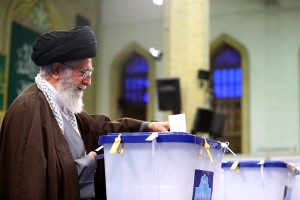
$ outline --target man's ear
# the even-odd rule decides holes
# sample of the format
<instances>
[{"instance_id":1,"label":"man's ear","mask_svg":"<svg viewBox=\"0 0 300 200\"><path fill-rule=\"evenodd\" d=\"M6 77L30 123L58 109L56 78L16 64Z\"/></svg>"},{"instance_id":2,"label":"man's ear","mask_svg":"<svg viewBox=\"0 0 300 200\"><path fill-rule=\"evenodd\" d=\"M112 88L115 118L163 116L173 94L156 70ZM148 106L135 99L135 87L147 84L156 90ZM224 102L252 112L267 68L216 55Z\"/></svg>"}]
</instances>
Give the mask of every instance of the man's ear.
<instances>
[{"instance_id":1,"label":"man's ear","mask_svg":"<svg viewBox=\"0 0 300 200\"><path fill-rule=\"evenodd\" d=\"M62 64L58 62L56 62L51 65L51 69L52 77L57 80L59 79L60 74L62 70Z\"/></svg>"}]
</instances>

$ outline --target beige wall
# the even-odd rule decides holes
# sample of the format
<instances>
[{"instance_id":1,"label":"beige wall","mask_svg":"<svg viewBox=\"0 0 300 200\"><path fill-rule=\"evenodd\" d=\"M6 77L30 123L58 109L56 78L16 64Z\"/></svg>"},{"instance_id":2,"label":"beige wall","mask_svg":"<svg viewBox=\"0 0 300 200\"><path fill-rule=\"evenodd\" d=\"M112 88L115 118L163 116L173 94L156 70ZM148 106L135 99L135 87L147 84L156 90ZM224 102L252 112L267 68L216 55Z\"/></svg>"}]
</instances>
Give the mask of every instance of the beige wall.
<instances>
[{"instance_id":1,"label":"beige wall","mask_svg":"<svg viewBox=\"0 0 300 200\"><path fill-rule=\"evenodd\" d=\"M300 153L299 104L299 62L300 28L298 20L300 16L300 1L296 0L273 1L275 4L267 4L267 1L227 0L215 0L211 1L210 30L210 38L213 41L221 35L225 33L229 35L236 40L246 48L249 58L249 67L247 71L249 92L248 102L249 134L250 153L257 154L292 153Z\"/></svg>"},{"instance_id":2,"label":"beige wall","mask_svg":"<svg viewBox=\"0 0 300 200\"><path fill-rule=\"evenodd\" d=\"M169 0L165 6L165 26L164 30L165 40L164 42L165 46L165 66L168 71L168 76L173 77L179 77L180 79L181 94L182 108L181 113L185 113L187 125L187 132L191 131L197 107L203 106L206 97L205 93L206 91L200 89L199 82L197 75L199 69L208 70L209 68L209 28L208 24L209 14L209 0L195 0L175 1Z\"/></svg>"}]
</instances>

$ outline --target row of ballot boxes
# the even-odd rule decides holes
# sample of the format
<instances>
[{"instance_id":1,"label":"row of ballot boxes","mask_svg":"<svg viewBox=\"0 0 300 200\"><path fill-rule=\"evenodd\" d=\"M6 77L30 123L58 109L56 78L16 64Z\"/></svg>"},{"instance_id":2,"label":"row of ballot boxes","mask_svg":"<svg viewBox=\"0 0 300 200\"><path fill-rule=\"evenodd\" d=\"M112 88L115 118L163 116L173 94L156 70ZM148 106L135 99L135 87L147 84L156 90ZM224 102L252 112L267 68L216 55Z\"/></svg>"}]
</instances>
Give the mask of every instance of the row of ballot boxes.
<instances>
[{"instance_id":1,"label":"row of ballot boxes","mask_svg":"<svg viewBox=\"0 0 300 200\"><path fill-rule=\"evenodd\" d=\"M282 200L290 200L292 199L297 200L296 196L297 190L294 186L295 184L295 177L298 173L295 164L289 164L285 162L281 161L267 160L241 160L239 161L232 161L222 162L222 166L220 180L220 190L218 191L223 200L249 200L258 199L265 200L263 199Z\"/></svg>"},{"instance_id":2,"label":"row of ballot boxes","mask_svg":"<svg viewBox=\"0 0 300 200\"><path fill-rule=\"evenodd\" d=\"M209 200L263 200L267 199L274 200L297 200L294 187L296 183L295 177L298 172L296 166L288 164L282 161L228 161L226 162L222 161L224 154L229 149L228 144L183 132L174 132L170 133L119 133L106 135L99 138L99 144L104 146L104 155L107 198L109 200Z\"/></svg>"}]
</instances>

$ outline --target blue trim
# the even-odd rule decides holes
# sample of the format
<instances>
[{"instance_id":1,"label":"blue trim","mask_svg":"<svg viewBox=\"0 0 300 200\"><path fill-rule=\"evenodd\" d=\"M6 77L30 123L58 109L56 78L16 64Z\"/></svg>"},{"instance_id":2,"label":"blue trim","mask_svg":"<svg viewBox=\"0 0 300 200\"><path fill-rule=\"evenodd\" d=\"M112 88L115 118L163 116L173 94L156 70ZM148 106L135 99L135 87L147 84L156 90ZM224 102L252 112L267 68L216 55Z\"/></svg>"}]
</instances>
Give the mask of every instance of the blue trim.
<instances>
[{"instance_id":1,"label":"blue trim","mask_svg":"<svg viewBox=\"0 0 300 200\"><path fill-rule=\"evenodd\" d=\"M258 160L248 161L244 161L240 160L239 163L238 167L243 168L260 168L261 166L261 165L257 163L261 162ZM276 168L287 168L287 163L280 161L274 161L266 160L263 162L265 162L263 166L265 167ZM227 161L222 163L222 168L230 168L234 162L235 161Z\"/></svg>"},{"instance_id":2,"label":"blue trim","mask_svg":"<svg viewBox=\"0 0 300 200\"><path fill-rule=\"evenodd\" d=\"M127 132L125 133L111 133L107 135L100 136L98 141L99 145L102 145L108 143L114 143L115 138L120 134L122 134L121 138L121 142L124 143L151 143L151 141L146 141L146 138L152 134L152 132L139 132L131 133ZM187 143L203 145L205 140L201 137L193 135L189 133L179 132L171 132L173 133L167 132L169 133L158 133L159 135L157 139L158 144L159 143L164 142L168 143L171 142L176 142ZM217 150L221 149L221 143L210 139L207 139L207 142L210 144L211 148L217 149Z\"/></svg>"}]
</instances>

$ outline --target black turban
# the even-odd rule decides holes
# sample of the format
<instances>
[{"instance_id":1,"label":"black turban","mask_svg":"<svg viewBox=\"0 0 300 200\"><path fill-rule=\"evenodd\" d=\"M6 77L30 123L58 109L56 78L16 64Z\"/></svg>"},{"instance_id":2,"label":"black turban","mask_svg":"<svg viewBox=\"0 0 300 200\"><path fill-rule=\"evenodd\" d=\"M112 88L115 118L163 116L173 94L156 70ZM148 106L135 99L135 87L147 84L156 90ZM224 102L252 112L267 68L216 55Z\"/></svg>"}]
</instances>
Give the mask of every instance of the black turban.
<instances>
[{"instance_id":1,"label":"black turban","mask_svg":"<svg viewBox=\"0 0 300 200\"><path fill-rule=\"evenodd\" d=\"M80 26L70 30L63 30L51 31L43 34L34 42L33 47L33 51L31 57L34 62L37 66L42 66L54 63L55 62L64 62L82 59L88 58L92 58L96 56L97 50L96 46L97 42L94 34L89 26Z\"/></svg>"}]
</instances>

